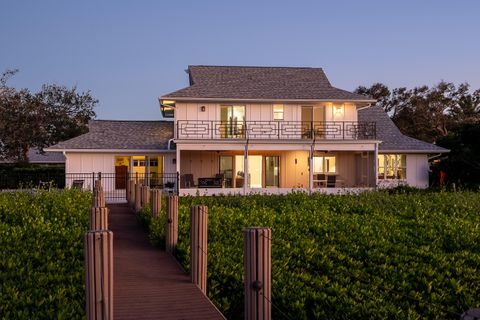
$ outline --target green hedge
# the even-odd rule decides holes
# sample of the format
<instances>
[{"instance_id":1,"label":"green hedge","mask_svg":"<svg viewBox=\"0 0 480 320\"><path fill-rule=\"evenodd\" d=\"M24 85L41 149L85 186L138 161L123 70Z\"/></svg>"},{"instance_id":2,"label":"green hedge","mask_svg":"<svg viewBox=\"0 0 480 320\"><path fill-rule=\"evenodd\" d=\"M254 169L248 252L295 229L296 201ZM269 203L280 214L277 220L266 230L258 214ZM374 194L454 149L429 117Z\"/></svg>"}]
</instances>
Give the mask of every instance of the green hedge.
<instances>
[{"instance_id":1,"label":"green hedge","mask_svg":"<svg viewBox=\"0 0 480 320\"><path fill-rule=\"evenodd\" d=\"M176 255L185 268L189 268L189 207L194 204L204 204L209 207L208 262L208 296L229 319L243 319L243 228L249 226L267 226L272 228L272 287L275 319L288 317L292 319L423 319L449 319L471 307L478 307L480 303L480 197L478 193L418 193L411 191L392 194L385 192L340 196L294 194L286 196L213 197L181 198L179 218L179 243ZM159 243L165 223L158 222L149 226L151 239Z\"/></svg>"},{"instance_id":2,"label":"green hedge","mask_svg":"<svg viewBox=\"0 0 480 320\"><path fill-rule=\"evenodd\" d=\"M35 194L26 192L0 193L0 308L0 316L4 319L84 319L85 312L83 236L88 227L88 211L91 204L91 195L77 190L67 190L63 191L40 191Z\"/></svg>"},{"instance_id":3,"label":"green hedge","mask_svg":"<svg viewBox=\"0 0 480 320\"><path fill-rule=\"evenodd\" d=\"M65 188L65 165L38 165L30 164L21 166L15 165L0 165L0 189L12 189L38 187L43 183L50 183L54 186L60 188Z\"/></svg>"}]
</instances>

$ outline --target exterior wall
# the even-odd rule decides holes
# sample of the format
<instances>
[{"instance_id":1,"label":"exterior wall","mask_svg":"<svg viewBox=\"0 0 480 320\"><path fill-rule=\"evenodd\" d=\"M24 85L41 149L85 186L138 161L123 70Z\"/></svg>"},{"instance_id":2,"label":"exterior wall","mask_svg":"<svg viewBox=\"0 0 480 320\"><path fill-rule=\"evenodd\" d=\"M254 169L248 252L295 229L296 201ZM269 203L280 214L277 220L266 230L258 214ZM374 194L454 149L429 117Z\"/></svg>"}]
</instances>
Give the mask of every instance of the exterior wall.
<instances>
[{"instance_id":1,"label":"exterior wall","mask_svg":"<svg viewBox=\"0 0 480 320\"><path fill-rule=\"evenodd\" d=\"M219 158L217 153L213 151L205 151L201 152L195 151L181 151L180 174L193 174L195 183L199 177L212 177L219 172Z\"/></svg>"},{"instance_id":2,"label":"exterior wall","mask_svg":"<svg viewBox=\"0 0 480 320\"><path fill-rule=\"evenodd\" d=\"M220 121L220 106L225 105L245 105L245 115L246 121L273 121L273 103L250 103L236 102L215 103L177 102L175 108L175 121L180 120L201 120ZM301 106L325 107L325 121L357 121L357 113L356 106L351 103L310 103L298 104L284 103L284 121L301 121ZM336 114L334 110L334 105L339 105L343 106L343 114ZM201 106L205 106L205 111L201 111Z\"/></svg>"},{"instance_id":3,"label":"exterior wall","mask_svg":"<svg viewBox=\"0 0 480 320\"><path fill-rule=\"evenodd\" d=\"M429 171L428 158L426 154L407 154L406 160L407 170L407 184L414 187L421 188L428 188L429 184L429 177L428 173Z\"/></svg>"},{"instance_id":4,"label":"exterior wall","mask_svg":"<svg viewBox=\"0 0 480 320\"><path fill-rule=\"evenodd\" d=\"M176 163L175 165L176 158L176 154L174 153L166 153L168 154L164 154L164 158L163 171L165 173L175 173L176 171Z\"/></svg>"},{"instance_id":5,"label":"exterior wall","mask_svg":"<svg viewBox=\"0 0 480 320\"><path fill-rule=\"evenodd\" d=\"M66 173L88 173L95 172L114 173L115 169L114 162L115 164L114 154L100 153L70 153L70 152L66 154Z\"/></svg>"}]
</instances>

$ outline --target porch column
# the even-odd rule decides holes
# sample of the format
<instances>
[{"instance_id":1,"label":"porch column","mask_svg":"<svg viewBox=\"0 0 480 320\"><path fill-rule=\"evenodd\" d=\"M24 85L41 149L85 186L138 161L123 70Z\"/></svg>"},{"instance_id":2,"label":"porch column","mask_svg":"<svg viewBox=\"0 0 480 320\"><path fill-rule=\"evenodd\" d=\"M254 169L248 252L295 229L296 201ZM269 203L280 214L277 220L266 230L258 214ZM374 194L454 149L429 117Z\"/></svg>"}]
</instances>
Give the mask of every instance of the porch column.
<instances>
[{"instance_id":1,"label":"porch column","mask_svg":"<svg viewBox=\"0 0 480 320\"><path fill-rule=\"evenodd\" d=\"M314 147L312 143L309 154L309 188L310 194L313 190L313 163Z\"/></svg>"},{"instance_id":2,"label":"porch column","mask_svg":"<svg viewBox=\"0 0 480 320\"><path fill-rule=\"evenodd\" d=\"M150 157L147 155L145 155L145 172L144 183L146 186L150 186Z\"/></svg>"},{"instance_id":3,"label":"porch column","mask_svg":"<svg viewBox=\"0 0 480 320\"><path fill-rule=\"evenodd\" d=\"M374 174L375 188L379 187L378 186L378 143L375 143L374 156Z\"/></svg>"},{"instance_id":4,"label":"porch column","mask_svg":"<svg viewBox=\"0 0 480 320\"><path fill-rule=\"evenodd\" d=\"M177 177L180 177L180 149L178 145L176 147L176 159L175 157L176 171ZM177 184L178 182L177 190L179 191L180 189L180 182L178 179ZM179 193L178 191L179 195L180 195L180 191Z\"/></svg>"},{"instance_id":5,"label":"porch column","mask_svg":"<svg viewBox=\"0 0 480 320\"><path fill-rule=\"evenodd\" d=\"M244 195L246 195L248 190L248 185L249 181L248 176L248 144L245 145L244 154L244 182L243 191Z\"/></svg>"}]
</instances>

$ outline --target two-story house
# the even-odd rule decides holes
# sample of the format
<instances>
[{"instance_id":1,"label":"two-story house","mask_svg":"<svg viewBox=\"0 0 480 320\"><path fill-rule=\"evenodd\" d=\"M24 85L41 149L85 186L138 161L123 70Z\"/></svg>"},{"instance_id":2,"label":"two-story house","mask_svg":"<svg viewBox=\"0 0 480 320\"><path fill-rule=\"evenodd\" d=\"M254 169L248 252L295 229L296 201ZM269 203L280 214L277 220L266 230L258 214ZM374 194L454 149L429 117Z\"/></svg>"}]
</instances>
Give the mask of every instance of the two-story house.
<instances>
[{"instance_id":1,"label":"two-story house","mask_svg":"<svg viewBox=\"0 0 480 320\"><path fill-rule=\"evenodd\" d=\"M363 96L333 87L321 68L273 67L189 66L188 71L190 86L162 96L159 100L164 118L173 118L173 122L163 121L91 121L89 133L51 147L50 151L63 151L66 156L67 173L99 171L117 173L124 172L161 175L178 174L177 186L180 195L211 194L285 193L294 190L333 192L405 184L422 188L428 187L428 156L449 151L442 148L403 135L381 108L371 106L376 101Z\"/></svg>"}]
</instances>

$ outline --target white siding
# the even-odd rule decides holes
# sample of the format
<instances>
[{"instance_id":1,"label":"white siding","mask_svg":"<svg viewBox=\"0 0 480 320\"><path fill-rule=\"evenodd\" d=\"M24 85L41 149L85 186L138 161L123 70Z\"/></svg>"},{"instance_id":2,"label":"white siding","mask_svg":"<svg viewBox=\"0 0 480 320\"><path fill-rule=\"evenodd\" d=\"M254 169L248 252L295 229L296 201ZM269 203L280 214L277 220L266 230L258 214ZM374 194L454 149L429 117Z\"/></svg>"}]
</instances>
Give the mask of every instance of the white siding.
<instances>
[{"instance_id":1,"label":"white siding","mask_svg":"<svg viewBox=\"0 0 480 320\"><path fill-rule=\"evenodd\" d=\"M428 163L428 159L426 154L408 154L406 158L407 166L407 181L408 185L419 188L426 188L429 186L429 182L428 169L429 171Z\"/></svg>"},{"instance_id":2,"label":"white siding","mask_svg":"<svg viewBox=\"0 0 480 320\"><path fill-rule=\"evenodd\" d=\"M201 120L220 121L220 106L225 105L245 105L245 115L247 121L273 121L273 103L244 103L238 102L232 103L228 102L222 103L206 103L176 102L175 120ZM356 105L349 103L340 103L334 105L343 105L343 116L334 115L333 103L312 103L300 104L284 103L284 121L301 121L301 106L325 106L325 121L357 121L357 114ZM201 106L205 106L205 111L201 111Z\"/></svg>"},{"instance_id":3,"label":"white siding","mask_svg":"<svg viewBox=\"0 0 480 320\"><path fill-rule=\"evenodd\" d=\"M113 173L115 172L114 161L114 154L98 153L74 153L68 152L66 155L66 173L89 173L94 172Z\"/></svg>"}]
</instances>

